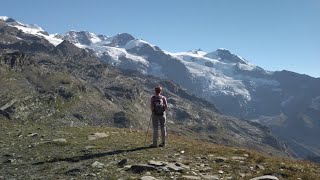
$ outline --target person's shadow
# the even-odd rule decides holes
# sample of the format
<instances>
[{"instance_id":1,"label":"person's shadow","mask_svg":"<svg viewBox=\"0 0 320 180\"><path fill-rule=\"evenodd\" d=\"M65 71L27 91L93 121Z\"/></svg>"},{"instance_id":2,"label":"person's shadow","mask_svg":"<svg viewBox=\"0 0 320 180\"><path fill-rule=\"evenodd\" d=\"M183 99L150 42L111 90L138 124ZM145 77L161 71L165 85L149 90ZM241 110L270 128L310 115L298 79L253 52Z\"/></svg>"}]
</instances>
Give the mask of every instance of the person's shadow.
<instances>
[{"instance_id":1,"label":"person's shadow","mask_svg":"<svg viewBox=\"0 0 320 180\"><path fill-rule=\"evenodd\" d=\"M98 158L106 156L116 155L117 154L126 153L143 150L146 149L153 148L149 146L144 146L142 147L138 147L130 149L115 150L113 151L90 154L86 154L81 156L68 157L64 158L54 158L50 160L46 161L44 161L33 163L33 165L39 165L47 163L62 162L60 161L71 162L79 162L79 161L91 159Z\"/></svg>"}]
</instances>

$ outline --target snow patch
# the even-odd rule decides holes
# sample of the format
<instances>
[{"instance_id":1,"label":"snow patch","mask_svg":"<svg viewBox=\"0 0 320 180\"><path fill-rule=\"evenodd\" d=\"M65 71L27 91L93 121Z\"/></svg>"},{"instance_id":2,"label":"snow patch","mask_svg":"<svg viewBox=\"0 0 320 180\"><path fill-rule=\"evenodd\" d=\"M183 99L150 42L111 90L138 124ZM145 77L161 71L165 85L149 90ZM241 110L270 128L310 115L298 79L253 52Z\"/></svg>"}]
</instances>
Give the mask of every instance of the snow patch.
<instances>
[{"instance_id":1,"label":"snow patch","mask_svg":"<svg viewBox=\"0 0 320 180\"><path fill-rule=\"evenodd\" d=\"M135 47L140 47L146 44L151 46L152 47L154 46L152 45L147 42L140 39L135 39L130 41L123 47L126 49L131 49Z\"/></svg>"},{"instance_id":2,"label":"snow patch","mask_svg":"<svg viewBox=\"0 0 320 180\"><path fill-rule=\"evenodd\" d=\"M143 58L139 56L134 55L127 52L125 49L121 48L114 47L102 46L88 46L88 48L93 48L91 49L95 50L97 56L99 57L103 56L104 53L106 53L110 56L111 56L113 60L117 63L120 62L119 57L123 56L133 61L142 63L143 64L146 66L150 65L149 64L149 62Z\"/></svg>"},{"instance_id":3,"label":"snow patch","mask_svg":"<svg viewBox=\"0 0 320 180\"><path fill-rule=\"evenodd\" d=\"M101 41L101 40L98 36L93 33L90 33L90 41L93 43L97 43Z\"/></svg>"},{"instance_id":4,"label":"snow patch","mask_svg":"<svg viewBox=\"0 0 320 180\"><path fill-rule=\"evenodd\" d=\"M156 76L161 78L165 78L167 77L163 74L162 70L162 66L159 65L155 63L150 63L148 71L148 74Z\"/></svg>"},{"instance_id":5,"label":"snow patch","mask_svg":"<svg viewBox=\"0 0 320 180\"><path fill-rule=\"evenodd\" d=\"M237 63L238 68L242 70L249 71L251 71L255 69L257 67L251 64L247 64Z\"/></svg>"},{"instance_id":6,"label":"snow patch","mask_svg":"<svg viewBox=\"0 0 320 180\"><path fill-rule=\"evenodd\" d=\"M6 16L0 16L0 19L4 21L8 20L10 18Z\"/></svg>"},{"instance_id":7,"label":"snow patch","mask_svg":"<svg viewBox=\"0 0 320 180\"><path fill-rule=\"evenodd\" d=\"M310 108L312 108L316 110L320 110L320 96L317 97L313 99L312 100L312 104L311 102Z\"/></svg>"},{"instance_id":8,"label":"snow patch","mask_svg":"<svg viewBox=\"0 0 320 180\"><path fill-rule=\"evenodd\" d=\"M282 102L281 103L281 107L284 107L290 103L295 97L293 96L288 97L287 99Z\"/></svg>"}]
</instances>

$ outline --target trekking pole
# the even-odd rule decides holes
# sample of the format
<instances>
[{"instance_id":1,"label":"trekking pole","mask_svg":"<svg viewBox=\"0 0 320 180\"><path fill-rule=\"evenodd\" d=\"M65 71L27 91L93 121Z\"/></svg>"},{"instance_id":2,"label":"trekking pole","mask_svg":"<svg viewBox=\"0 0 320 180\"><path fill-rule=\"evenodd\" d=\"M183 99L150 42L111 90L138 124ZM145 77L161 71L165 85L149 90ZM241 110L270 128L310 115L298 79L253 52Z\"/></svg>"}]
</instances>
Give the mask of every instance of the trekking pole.
<instances>
[{"instance_id":1,"label":"trekking pole","mask_svg":"<svg viewBox=\"0 0 320 180\"><path fill-rule=\"evenodd\" d=\"M151 123L152 117L152 116L151 114L148 127L146 133L145 140L144 144L146 144L147 137L149 129Z\"/></svg>"}]
</instances>

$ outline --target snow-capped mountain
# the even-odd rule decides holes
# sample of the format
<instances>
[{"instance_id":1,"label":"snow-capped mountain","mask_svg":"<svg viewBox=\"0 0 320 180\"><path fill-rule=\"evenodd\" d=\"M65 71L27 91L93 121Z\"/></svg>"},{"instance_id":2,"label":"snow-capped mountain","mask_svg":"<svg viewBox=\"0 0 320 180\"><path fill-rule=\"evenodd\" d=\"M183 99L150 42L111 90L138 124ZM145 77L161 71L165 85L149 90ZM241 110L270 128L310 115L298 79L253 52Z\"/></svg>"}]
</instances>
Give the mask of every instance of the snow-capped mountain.
<instances>
[{"instance_id":1,"label":"snow-capped mountain","mask_svg":"<svg viewBox=\"0 0 320 180\"><path fill-rule=\"evenodd\" d=\"M160 48L145 41L134 37L132 35L125 33L118 34L114 36L98 35L85 31L70 31L64 34L49 34L38 26L23 24L7 17L0 17L7 25L15 27L24 32L48 40L52 45L56 46L65 40L69 41L79 47L95 53L101 60L123 69L132 69L147 74L174 81L194 94L213 103L219 108L221 112L238 117L260 122L271 127L273 132L291 145L301 157L314 156L320 156L320 143L314 137L320 136L320 99L320 80L312 77L287 71L273 72L267 71L260 67L252 64L246 59L234 54L226 49L218 49L212 52L205 52L200 50L193 50L185 52L175 53L161 50Z\"/></svg>"}]
</instances>

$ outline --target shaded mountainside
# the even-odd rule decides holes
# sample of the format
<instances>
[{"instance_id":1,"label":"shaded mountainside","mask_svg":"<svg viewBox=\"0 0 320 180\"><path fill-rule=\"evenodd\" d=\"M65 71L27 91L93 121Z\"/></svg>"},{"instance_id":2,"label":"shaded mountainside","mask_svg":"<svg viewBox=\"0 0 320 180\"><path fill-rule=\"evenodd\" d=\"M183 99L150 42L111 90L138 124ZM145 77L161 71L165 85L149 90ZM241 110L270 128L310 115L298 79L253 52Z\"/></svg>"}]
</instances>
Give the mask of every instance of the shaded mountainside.
<instances>
[{"instance_id":1,"label":"shaded mountainside","mask_svg":"<svg viewBox=\"0 0 320 180\"><path fill-rule=\"evenodd\" d=\"M179 86L170 81L158 79L154 77L126 70L119 70L101 61L89 51L81 49L66 41L57 46L53 46L44 39L41 39L43 48L34 51L36 44L31 41L32 38L41 41L36 37L17 31L1 31L0 36L1 49L0 54L0 115L10 120L24 123L33 122L74 126L99 125L129 128L146 128L148 124L150 115L149 106L149 99L154 87L159 84L164 85L164 93L168 98L169 105L168 118L169 130L173 132L191 137L225 145L246 147L268 153L284 156L288 153L286 147L271 135L269 129L256 123L240 120L232 117L221 115L213 105L190 94ZM12 44L23 44L23 46L16 46ZM15 28L5 26L1 28Z\"/></svg>"}]
</instances>

